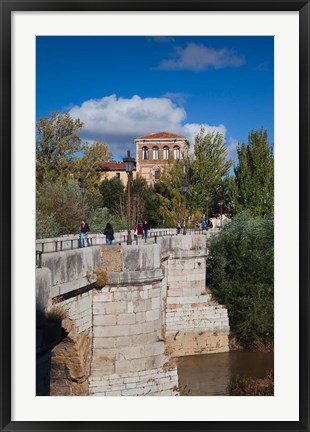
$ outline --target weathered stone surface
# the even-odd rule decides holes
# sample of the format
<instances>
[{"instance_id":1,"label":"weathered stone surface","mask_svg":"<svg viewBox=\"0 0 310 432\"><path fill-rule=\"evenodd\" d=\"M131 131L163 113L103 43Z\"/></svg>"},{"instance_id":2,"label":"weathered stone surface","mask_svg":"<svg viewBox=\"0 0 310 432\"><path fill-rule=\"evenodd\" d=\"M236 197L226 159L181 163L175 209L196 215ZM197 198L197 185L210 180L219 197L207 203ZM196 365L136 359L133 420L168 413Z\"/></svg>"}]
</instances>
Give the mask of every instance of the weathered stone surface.
<instances>
[{"instance_id":1,"label":"weathered stone surface","mask_svg":"<svg viewBox=\"0 0 310 432\"><path fill-rule=\"evenodd\" d=\"M96 326L106 326L115 325L117 321L117 319L116 315L111 315L113 314L107 315L103 314L101 315L95 315L93 318L93 325Z\"/></svg>"},{"instance_id":2,"label":"weathered stone surface","mask_svg":"<svg viewBox=\"0 0 310 432\"><path fill-rule=\"evenodd\" d=\"M45 254L42 254L42 267L50 268L51 272L52 286L57 285L62 285L74 281L79 285L79 280L86 278L92 273L94 269L100 265L100 247L85 248ZM75 287L70 289L76 289Z\"/></svg>"},{"instance_id":3,"label":"weathered stone surface","mask_svg":"<svg viewBox=\"0 0 310 432\"><path fill-rule=\"evenodd\" d=\"M100 268L106 270L108 274L112 272L118 272L122 271L123 264L122 261L122 250L121 246L116 245L112 245L112 246L101 247L100 250Z\"/></svg>"},{"instance_id":4,"label":"weathered stone surface","mask_svg":"<svg viewBox=\"0 0 310 432\"><path fill-rule=\"evenodd\" d=\"M52 355L51 384L51 395L74 395L76 396L89 394L88 382L88 378L90 370L91 354L91 331L89 330L79 334L76 330L74 325L71 325L68 336L58 345L54 349ZM65 322L63 326L67 326Z\"/></svg>"},{"instance_id":5,"label":"weathered stone surface","mask_svg":"<svg viewBox=\"0 0 310 432\"><path fill-rule=\"evenodd\" d=\"M207 331L202 333L192 332L178 332L174 335L170 335L166 337L166 351L169 356L174 357L199 354L206 354L224 352L229 352L228 339L228 333L224 332L213 332Z\"/></svg>"},{"instance_id":6,"label":"weathered stone surface","mask_svg":"<svg viewBox=\"0 0 310 432\"><path fill-rule=\"evenodd\" d=\"M134 313L129 313L125 314L119 314L117 317L117 324L121 325L122 324L134 324L136 322L135 315Z\"/></svg>"},{"instance_id":7,"label":"weathered stone surface","mask_svg":"<svg viewBox=\"0 0 310 432\"><path fill-rule=\"evenodd\" d=\"M171 396L177 394L177 373L176 368L169 371L165 371L161 368L156 368L149 371L142 371L128 374L123 374L123 377L119 377L116 384L110 377L103 377L97 381L95 377L90 379L90 393L93 395L109 395L113 387L119 389L113 391L120 391L122 396L153 395L159 395L157 396L167 395Z\"/></svg>"},{"instance_id":8,"label":"weathered stone surface","mask_svg":"<svg viewBox=\"0 0 310 432\"><path fill-rule=\"evenodd\" d=\"M35 275L36 277L36 306L38 310L44 311L51 303L50 291L51 287L51 271L46 268L38 268Z\"/></svg>"}]
</instances>

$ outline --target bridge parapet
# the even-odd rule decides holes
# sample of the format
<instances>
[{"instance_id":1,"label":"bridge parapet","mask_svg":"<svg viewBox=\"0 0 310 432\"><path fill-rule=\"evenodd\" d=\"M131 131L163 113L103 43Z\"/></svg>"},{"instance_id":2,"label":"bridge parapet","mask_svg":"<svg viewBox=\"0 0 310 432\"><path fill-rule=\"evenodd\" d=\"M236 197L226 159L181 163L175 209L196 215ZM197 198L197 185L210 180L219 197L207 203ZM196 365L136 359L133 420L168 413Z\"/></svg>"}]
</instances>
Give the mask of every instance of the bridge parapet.
<instances>
[{"instance_id":1,"label":"bridge parapet","mask_svg":"<svg viewBox=\"0 0 310 432\"><path fill-rule=\"evenodd\" d=\"M154 243L158 242L158 239L171 238L182 238L187 239L192 236L201 236L202 239L206 239L220 231L217 229L210 229L207 231L199 229L187 229L185 237L183 234L176 235L176 228L158 228L149 230L147 242L145 239L135 239L132 231L133 244L150 243ZM75 249L79 249L79 234L72 234L68 235L64 235L54 238L36 239L36 251L45 253L56 252ZM89 242L88 246L106 245L106 237L102 234L88 234ZM114 234L115 238L113 244L127 244L127 230L122 230ZM185 239L185 245L187 242Z\"/></svg>"},{"instance_id":2,"label":"bridge parapet","mask_svg":"<svg viewBox=\"0 0 310 432\"><path fill-rule=\"evenodd\" d=\"M99 269L105 271L112 285L116 285L120 277L127 278L129 284L131 279L136 282L153 278L149 272L157 269L157 273L161 273L161 246L158 244L147 244L143 243L140 245L130 245L94 246L90 248L83 248L58 252L43 253L41 256L42 268L37 268L36 275L36 284L37 296L42 300L47 298L47 284L50 291L48 297L49 300L92 285L97 282L97 276L96 271Z\"/></svg>"},{"instance_id":3,"label":"bridge parapet","mask_svg":"<svg viewBox=\"0 0 310 432\"><path fill-rule=\"evenodd\" d=\"M50 270L51 287L50 288L50 297L53 298L87 286L96 281L91 277L94 269L100 265L101 258L100 253L100 247L94 247L92 248L86 248L43 254L41 255L42 268L46 268Z\"/></svg>"}]
</instances>

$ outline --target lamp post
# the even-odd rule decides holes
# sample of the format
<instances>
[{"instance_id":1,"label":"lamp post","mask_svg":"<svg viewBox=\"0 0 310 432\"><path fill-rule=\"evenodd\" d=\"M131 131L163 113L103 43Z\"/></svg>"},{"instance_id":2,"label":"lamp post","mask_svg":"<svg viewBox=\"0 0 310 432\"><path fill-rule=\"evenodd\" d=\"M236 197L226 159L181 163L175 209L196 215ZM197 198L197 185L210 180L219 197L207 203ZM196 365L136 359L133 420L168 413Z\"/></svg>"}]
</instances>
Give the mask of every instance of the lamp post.
<instances>
[{"instance_id":1,"label":"lamp post","mask_svg":"<svg viewBox=\"0 0 310 432\"><path fill-rule=\"evenodd\" d=\"M85 217L84 212L84 198L86 189L85 186L84 182L80 181L79 184L80 190L82 197L82 219L83 221Z\"/></svg>"},{"instance_id":2,"label":"lamp post","mask_svg":"<svg viewBox=\"0 0 310 432\"><path fill-rule=\"evenodd\" d=\"M188 191L188 187L187 183L184 183L183 185L184 201L184 213L183 230L183 235L186 235L185 218L186 216L186 195Z\"/></svg>"},{"instance_id":3,"label":"lamp post","mask_svg":"<svg viewBox=\"0 0 310 432\"><path fill-rule=\"evenodd\" d=\"M123 158L123 162L125 163L125 169L128 177L127 188L128 197L127 202L128 200L127 207L127 218L128 230L127 241L127 245L132 245L131 232L130 224L131 226L130 215L131 210L130 191L130 185L133 168L134 162L134 158L130 157L130 150L128 150L127 153L127 157Z\"/></svg>"},{"instance_id":4,"label":"lamp post","mask_svg":"<svg viewBox=\"0 0 310 432\"><path fill-rule=\"evenodd\" d=\"M206 205L206 229L208 232L208 219L209 221L208 214L208 201L209 197L206 193L205 197Z\"/></svg>"},{"instance_id":5,"label":"lamp post","mask_svg":"<svg viewBox=\"0 0 310 432\"><path fill-rule=\"evenodd\" d=\"M222 199L219 203L220 209L220 228L222 228L222 212L223 202Z\"/></svg>"}]
</instances>

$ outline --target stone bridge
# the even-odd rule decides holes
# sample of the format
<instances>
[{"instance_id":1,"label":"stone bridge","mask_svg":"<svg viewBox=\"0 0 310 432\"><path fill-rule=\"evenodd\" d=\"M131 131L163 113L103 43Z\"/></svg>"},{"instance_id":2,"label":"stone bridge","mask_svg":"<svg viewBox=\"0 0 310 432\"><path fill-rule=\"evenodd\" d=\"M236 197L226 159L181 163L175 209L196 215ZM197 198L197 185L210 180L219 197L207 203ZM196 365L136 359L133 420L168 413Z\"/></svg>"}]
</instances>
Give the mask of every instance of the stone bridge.
<instances>
[{"instance_id":1,"label":"stone bridge","mask_svg":"<svg viewBox=\"0 0 310 432\"><path fill-rule=\"evenodd\" d=\"M206 289L206 237L202 235L176 235L159 237L156 244L143 243L129 246L125 244L108 246L96 245L86 248L41 254L41 268L36 268L36 284L37 306L40 310L65 311L66 315L61 321L67 335L52 351L51 386L51 395L125 395L169 395L178 394L178 379L175 359L179 356L228 351L229 324L226 307L217 304Z\"/></svg>"}]
</instances>

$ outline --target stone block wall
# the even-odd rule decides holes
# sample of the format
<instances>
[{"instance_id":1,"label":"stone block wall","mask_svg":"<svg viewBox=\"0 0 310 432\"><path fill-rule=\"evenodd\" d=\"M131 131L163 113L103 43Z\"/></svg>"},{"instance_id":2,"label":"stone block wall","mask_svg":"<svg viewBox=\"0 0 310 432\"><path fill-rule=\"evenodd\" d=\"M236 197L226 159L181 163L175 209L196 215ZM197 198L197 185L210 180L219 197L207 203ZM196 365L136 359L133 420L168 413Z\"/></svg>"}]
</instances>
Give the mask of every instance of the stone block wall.
<instances>
[{"instance_id":1,"label":"stone block wall","mask_svg":"<svg viewBox=\"0 0 310 432\"><path fill-rule=\"evenodd\" d=\"M166 279L165 274L160 264L160 247L156 245L145 245L138 247L133 246L123 251L123 272L111 273L107 285L93 295L93 354L91 366L90 385L90 395L122 395L126 396L135 395L174 395L177 391L177 375L176 368L168 368L169 359L165 353L163 316L165 311L164 294L166 290Z\"/></svg>"},{"instance_id":2,"label":"stone block wall","mask_svg":"<svg viewBox=\"0 0 310 432\"><path fill-rule=\"evenodd\" d=\"M166 371L162 368L158 368L133 373L125 373L120 376L119 374L115 374L105 377L92 377L91 388L94 395L99 396L172 396L173 394L177 395L177 391L172 389L176 387L178 382L177 369L175 368Z\"/></svg>"},{"instance_id":3,"label":"stone block wall","mask_svg":"<svg viewBox=\"0 0 310 432\"><path fill-rule=\"evenodd\" d=\"M175 252L170 255L168 262L167 275L168 273L168 297L189 297L200 296L205 292L206 280L206 259L205 254L198 254L194 251L185 251L181 252Z\"/></svg>"},{"instance_id":4,"label":"stone block wall","mask_svg":"<svg viewBox=\"0 0 310 432\"><path fill-rule=\"evenodd\" d=\"M165 322L166 353L172 357L229 351L228 341L229 329L228 317L226 308L212 300L212 295L206 292L206 251L204 247L204 240L202 236L191 236L189 241L183 236L180 240L183 250L178 243L169 257L167 267L167 292Z\"/></svg>"},{"instance_id":5,"label":"stone block wall","mask_svg":"<svg viewBox=\"0 0 310 432\"><path fill-rule=\"evenodd\" d=\"M165 345L163 340L162 303L161 295L162 287L162 281L151 284L136 286L106 287L94 294L93 303L93 355L91 367L90 386L90 394L97 395L162 395L167 394L172 395L177 384L176 370L165 370L164 365L170 360L165 354Z\"/></svg>"},{"instance_id":6,"label":"stone block wall","mask_svg":"<svg viewBox=\"0 0 310 432\"><path fill-rule=\"evenodd\" d=\"M92 313L93 294L93 290L90 290L83 293L62 301L61 300L61 305L67 313L78 334L83 332L83 331L91 329L93 324Z\"/></svg>"},{"instance_id":7,"label":"stone block wall","mask_svg":"<svg viewBox=\"0 0 310 432\"><path fill-rule=\"evenodd\" d=\"M60 344L55 347L52 352L51 385L51 395L89 395L88 382L90 368L92 349L92 305L93 289L81 294L60 302L60 306L67 312L67 317L62 322L62 326L67 334Z\"/></svg>"},{"instance_id":8,"label":"stone block wall","mask_svg":"<svg viewBox=\"0 0 310 432\"><path fill-rule=\"evenodd\" d=\"M227 313L227 309L223 306L218 304L212 300L211 294L191 297L168 297L166 309L166 340L167 352L170 356L174 357L198 354L205 354L213 352L225 352L229 350L228 346L229 324Z\"/></svg>"}]
</instances>

